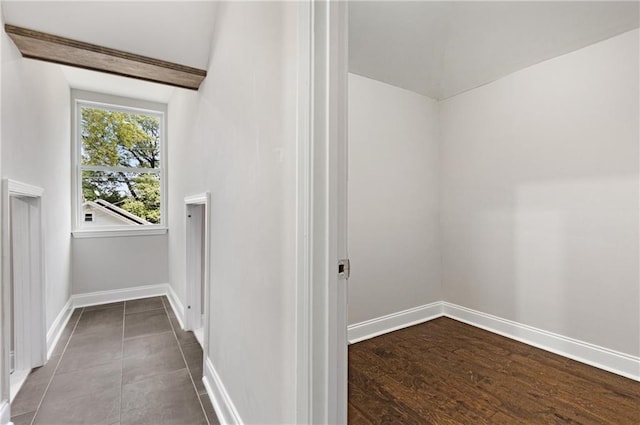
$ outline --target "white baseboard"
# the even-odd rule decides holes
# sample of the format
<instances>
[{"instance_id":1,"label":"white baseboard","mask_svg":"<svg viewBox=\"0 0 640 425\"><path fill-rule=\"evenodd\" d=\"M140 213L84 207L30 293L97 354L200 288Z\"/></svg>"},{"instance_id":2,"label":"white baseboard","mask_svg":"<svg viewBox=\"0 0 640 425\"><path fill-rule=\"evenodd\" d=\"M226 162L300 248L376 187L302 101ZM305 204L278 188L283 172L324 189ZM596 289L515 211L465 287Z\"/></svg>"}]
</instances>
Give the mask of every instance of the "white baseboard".
<instances>
[{"instance_id":1,"label":"white baseboard","mask_svg":"<svg viewBox=\"0 0 640 425\"><path fill-rule=\"evenodd\" d=\"M50 358L55 347L74 310L77 308L108 303L125 301L135 299L166 295L170 302L172 308L180 324L183 328L184 307L177 296L170 284L160 284L140 286L122 289L111 290L72 295L54 321L47 333L47 358Z\"/></svg>"},{"instance_id":2,"label":"white baseboard","mask_svg":"<svg viewBox=\"0 0 640 425\"><path fill-rule=\"evenodd\" d=\"M148 285L114 290L102 291L80 294L74 294L71 298L73 308L85 307L89 306L137 299L158 296L167 296L171 306L181 327L184 328L184 307L171 285L167 283L162 284Z\"/></svg>"},{"instance_id":3,"label":"white baseboard","mask_svg":"<svg viewBox=\"0 0 640 425\"><path fill-rule=\"evenodd\" d=\"M179 323L182 329L184 329L184 317L185 311L184 307L179 298L170 284L167 284L167 292L166 294L169 301Z\"/></svg>"},{"instance_id":4,"label":"white baseboard","mask_svg":"<svg viewBox=\"0 0 640 425\"><path fill-rule=\"evenodd\" d=\"M348 337L349 343L354 343L440 317L445 316L468 324L586 364L635 380L640 382L640 358L550 332L450 303L440 301L359 323L348 327Z\"/></svg>"},{"instance_id":5,"label":"white baseboard","mask_svg":"<svg viewBox=\"0 0 640 425\"><path fill-rule=\"evenodd\" d=\"M72 303L72 298L69 298L57 316L47 333L47 360L51 357L52 353L66 326L72 314L74 309Z\"/></svg>"},{"instance_id":6,"label":"white baseboard","mask_svg":"<svg viewBox=\"0 0 640 425\"><path fill-rule=\"evenodd\" d=\"M169 284L159 284L157 285L149 285L130 288L79 294L72 295L57 316L47 333L47 358L50 358L53 351L73 312L76 308L114 302L117 302L141 298L165 295L169 296L169 292L175 294Z\"/></svg>"},{"instance_id":7,"label":"white baseboard","mask_svg":"<svg viewBox=\"0 0 640 425\"><path fill-rule=\"evenodd\" d=\"M8 402L4 401L0 404L0 425L12 425L12 423L10 420L10 405Z\"/></svg>"},{"instance_id":8,"label":"white baseboard","mask_svg":"<svg viewBox=\"0 0 640 425\"><path fill-rule=\"evenodd\" d=\"M640 382L640 358L550 332L484 313L446 302L443 302L443 311L445 316L471 325L524 343L604 370L635 380Z\"/></svg>"},{"instance_id":9,"label":"white baseboard","mask_svg":"<svg viewBox=\"0 0 640 425\"><path fill-rule=\"evenodd\" d=\"M167 295L170 287L168 283L161 284L147 285L127 288L79 294L75 294L71 296L73 308L84 307L108 303L158 296Z\"/></svg>"},{"instance_id":10,"label":"white baseboard","mask_svg":"<svg viewBox=\"0 0 640 425\"><path fill-rule=\"evenodd\" d=\"M241 425L245 422L243 422L213 365L210 359L207 356L204 363L205 367L203 381L205 388L213 406L220 423L224 425Z\"/></svg>"},{"instance_id":11,"label":"white baseboard","mask_svg":"<svg viewBox=\"0 0 640 425\"><path fill-rule=\"evenodd\" d=\"M10 389L9 393L10 395L10 403L12 403L29 376L31 371L30 369L26 370L14 370L10 375Z\"/></svg>"},{"instance_id":12,"label":"white baseboard","mask_svg":"<svg viewBox=\"0 0 640 425\"><path fill-rule=\"evenodd\" d=\"M350 344L362 341L368 339L390 332L418 324L443 316L442 305L441 301L432 303L391 314L348 326L348 340Z\"/></svg>"}]
</instances>

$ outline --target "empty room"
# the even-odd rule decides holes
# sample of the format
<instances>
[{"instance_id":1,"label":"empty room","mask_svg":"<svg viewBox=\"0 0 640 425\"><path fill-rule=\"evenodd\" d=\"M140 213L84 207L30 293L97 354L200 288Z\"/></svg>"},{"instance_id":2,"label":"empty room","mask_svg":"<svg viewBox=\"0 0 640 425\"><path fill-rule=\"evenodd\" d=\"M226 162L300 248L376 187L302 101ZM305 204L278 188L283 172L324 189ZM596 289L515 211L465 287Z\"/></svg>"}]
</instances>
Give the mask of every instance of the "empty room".
<instances>
[{"instance_id":1,"label":"empty room","mask_svg":"<svg viewBox=\"0 0 640 425\"><path fill-rule=\"evenodd\" d=\"M640 424L640 297L638 237L639 47L638 2L352 2L349 7L349 121L348 246L352 272L349 281L349 423L360 424L508 424L523 423Z\"/></svg>"},{"instance_id":2,"label":"empty room","mask_svg":"<svg viewBox=\"0 0 640 425\"><path fill-rule=\"evenodd\" d=\"M0 425L427 424L640 424L639 2L166 1L0 1L0 174L1 180Z\"/></svg>"}]
</instances>

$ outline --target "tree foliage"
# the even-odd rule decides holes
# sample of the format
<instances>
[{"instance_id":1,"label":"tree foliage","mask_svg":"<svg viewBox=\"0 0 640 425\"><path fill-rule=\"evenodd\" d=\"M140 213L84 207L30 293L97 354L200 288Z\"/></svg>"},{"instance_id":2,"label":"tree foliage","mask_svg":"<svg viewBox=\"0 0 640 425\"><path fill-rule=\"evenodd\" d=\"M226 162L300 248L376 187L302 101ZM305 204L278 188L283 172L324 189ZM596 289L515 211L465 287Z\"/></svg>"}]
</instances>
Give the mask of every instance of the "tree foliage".
<instances>
[{"instance_id":1,"label":"tree foliage","mask_svg":"<svg viewBox=\"0 0 640 425\"><path fill-rule=\"evenodd\" d=\"M82 145L81 160L83 166L96 166L153 169L160 167L160 121L154 116L83 107L81 111L81 129ZM160 223L160 177L154 173L141 173L134 170L130 172L121 169L109 171L95 171L83 170L83 199L91 201L98 199L103 199L124 209L133 214L153 223Z\"/></svg>"}]
</instances>

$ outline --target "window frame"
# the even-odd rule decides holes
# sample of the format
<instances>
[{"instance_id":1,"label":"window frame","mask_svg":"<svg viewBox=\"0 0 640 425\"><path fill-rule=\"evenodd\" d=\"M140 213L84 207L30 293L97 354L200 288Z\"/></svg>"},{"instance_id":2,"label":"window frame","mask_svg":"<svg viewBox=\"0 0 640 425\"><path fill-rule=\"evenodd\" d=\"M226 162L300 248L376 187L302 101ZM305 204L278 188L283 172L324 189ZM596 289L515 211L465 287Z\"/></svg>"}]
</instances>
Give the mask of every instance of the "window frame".
<instances>
[{"instance_id":1,"label":"window frame","mask_svg":"<svg viewBox=\"0 0 640 425\"><path fill-rule=\"evenodd\" d=\"M75 89L71 89L71 110L72 156L71 160L72 170L72 234L74 238L156 235L167 233L167 138L167 105L162 103L141 100ZM160 166L155 169L160 178L160 223L140 226L99 226L83 227L82 194L82 170L81 162L82 142L80 132L82 107L91 107L120 112L158 116L160 123ZM142 172L149 170L131 167L130 172ZM105 170L117 168L104 166ZM91 166L93 170L103 166Z\"/></svg>"}]
</instances>

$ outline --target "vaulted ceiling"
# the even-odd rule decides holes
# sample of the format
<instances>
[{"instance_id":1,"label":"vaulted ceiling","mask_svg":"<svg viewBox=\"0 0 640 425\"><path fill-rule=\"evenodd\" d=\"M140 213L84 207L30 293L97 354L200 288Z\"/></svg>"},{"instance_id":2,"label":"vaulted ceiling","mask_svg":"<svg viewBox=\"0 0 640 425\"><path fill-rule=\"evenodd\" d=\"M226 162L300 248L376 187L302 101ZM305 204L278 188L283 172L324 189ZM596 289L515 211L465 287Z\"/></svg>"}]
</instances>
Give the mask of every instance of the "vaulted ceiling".
<instances>
[{"instance_id":1,"label":"vaulted ceiling","mask_svg":"<svg viewBox=\"0 0 640 425\"><path fill-rule=\"evenodd\" d=\"M639 27L639 5L637 1L626 2L604 1L533 1L487 2L483 1L461 2L415 1L411 2L395 1L353 1L349 7L349 71L441 100L488 83L518 70L589 45Z\"/></svg>"},{"instance_id":2,"label":"vaulted ceiling","mask_svg":"<svg viewBox=\"0 0 640 425\"><path fill-rule=\"evenodd\" d=\"M215 25L216 2L208 1L101 1L95 0L73 1L5 1L1 2L4 22L13 25L104 47L196 68L207 69ZM72 87L90 90L97 90L111 94L133 96L150 100L167 101L173 89L161 85L78 69L63 67L63 72Z\"/></svg>"},{"instance_id":3,"label":"vaulted ceiling","mask_svg":"<svg viewBox=\"0 0 640 425\"><path fill-rule=\"evenodd\" d=\"M215 2L207 1L104 1L86 0L82 1L3 1L3 11L5 23L122 51L193 67L207 69L214 26Z\"/></svg>"},{"instance_id":4,"label":"vaulted ceiling","mask_svg":"<svg viewBox=\"0 0 640 425\"><path fill-rule=\"evenodd\" d=\"M468 2L446 1L353 1L349 8L349 71L438 99L443 99L490 82L523 68L639 27L639 2L593 1L514 1L496 2L474 1ZM207 68L215 26L216 2L212 1L9 1L3 0L2 9L6 23L123 51L203 69ZM73 87L125 95L135 95L152 100L167 101L172 90L157 84L124 80L118 77L65 67L64 72Z\"/></svg>"}]
</instances>

